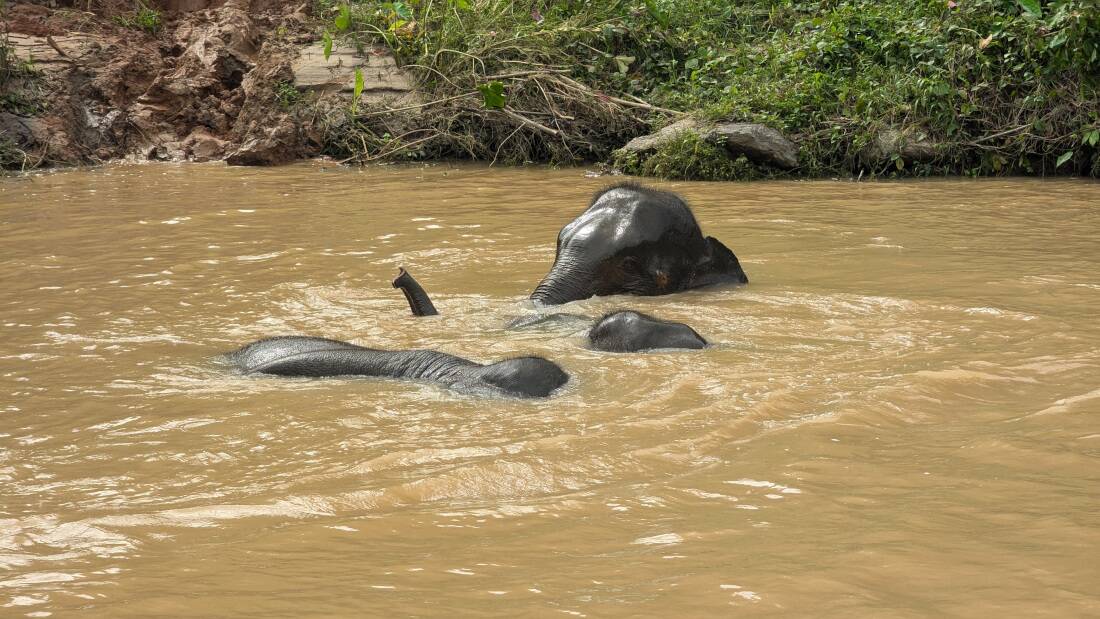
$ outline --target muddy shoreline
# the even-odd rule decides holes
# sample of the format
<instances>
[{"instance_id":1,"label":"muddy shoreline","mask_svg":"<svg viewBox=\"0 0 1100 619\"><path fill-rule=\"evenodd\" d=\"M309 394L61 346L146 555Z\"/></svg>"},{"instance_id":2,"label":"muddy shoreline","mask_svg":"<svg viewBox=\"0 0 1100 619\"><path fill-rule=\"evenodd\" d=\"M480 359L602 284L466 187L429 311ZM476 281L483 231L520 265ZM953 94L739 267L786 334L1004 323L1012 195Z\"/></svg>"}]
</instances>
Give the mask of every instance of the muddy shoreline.
<instances>
[{"instance_id":1,"label":"muddy shoreline","mask_svg":"<svg viewBox=\"0 0 1100 619\"><path fill-rule=\"evenodd\" d=\"M4 111L0 113L0 128L7 148L17 150L25 161L7 161L15 168L93 164L116 160L227 161L246 164L279 164L319 154L320 137L307 118L279 104L277 87L293 81L292 64L315 38L305 6L293 2L170 0L154 4L160 21L154 32L128 25L133 5L97 4L91 12L76 6L51 6L21 1L6 7L6 46L27 74L6 81Z\"/></svg>"}]
</instances>

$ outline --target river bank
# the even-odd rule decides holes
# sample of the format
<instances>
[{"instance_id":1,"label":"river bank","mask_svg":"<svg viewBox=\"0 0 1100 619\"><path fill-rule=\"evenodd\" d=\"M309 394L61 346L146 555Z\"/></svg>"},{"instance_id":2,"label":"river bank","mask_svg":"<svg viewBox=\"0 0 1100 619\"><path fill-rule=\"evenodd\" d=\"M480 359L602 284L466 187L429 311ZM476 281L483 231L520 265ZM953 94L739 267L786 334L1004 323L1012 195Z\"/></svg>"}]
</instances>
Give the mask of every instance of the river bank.
<instances>
[{"instance_id":1,"label":"river bank","mask_svg":"<svg viewBox=\"0 0 1100 619\"><path fill-rule=\"evenodd\" d=\"M724 2L500 2L495 0L340 4L331 0L172 0L88 3L37 0L6 4L0 46L0 167L14 169L99 163L116 159L224 161L238 165L274 165L321 155L348 162L467 159L506 163L601 163L609 170L669 178L720 180L779 177L1058 174L1100 176L1100 102L1095 89L1100 69L1100 11L1088 1L873 3L861 0L797 4L761 1L736 7Z\"/></svg>"}]
</instances>

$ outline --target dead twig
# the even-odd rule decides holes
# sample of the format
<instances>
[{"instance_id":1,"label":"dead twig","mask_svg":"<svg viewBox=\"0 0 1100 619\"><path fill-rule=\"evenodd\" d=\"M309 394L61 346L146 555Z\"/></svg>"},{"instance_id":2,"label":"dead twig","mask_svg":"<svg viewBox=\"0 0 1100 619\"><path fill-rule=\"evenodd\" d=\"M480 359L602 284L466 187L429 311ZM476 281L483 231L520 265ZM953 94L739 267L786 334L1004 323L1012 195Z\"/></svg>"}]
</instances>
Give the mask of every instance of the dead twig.
<instances>
[{"instance_id":1,"label":"dead twig","mask_svg":"<svg viewBox=\"0 0 1100 619\"><path fill-rule=\"evenodd\" d=\"M623 106L632 107L679 116L686 115L686 112L677 111L649 104L640 99L636 101L632 101L616 97L598 92L570 78L558 75L558 79L577 90L587 93L594 97L600 98Z\"/></svg>"},{"instance_id":2,"label":"dead twig","mask_svg":"<svg viewBox=\"0 0 1100 619\"><path fill-rule=\"evenodd\" d=\"M556 137L560 135L560 132L554 129L548 127L510 110L506 108L503 108L499 110L510 117L547 134Z\"/></svg>"},{"instance_id":3,"label":"dead twig","mask_svg":"<svg viewBox=\"0 0 1100 619\"><path fill-rule=\"evenodd\" d=\"M979 138L968 143L969 145L974 145L1008 135L1019 132L1030 127L1030 124L1026 124L1017 127Z\"/></svg>"},{"instance_id":4,"label":"dead twig","mask_svg":"<svg viewBox=\"0 0 1100 619\"><path fill-rule=\"evenodd\" d=\"M451 101L479 94L475 91L465 93L431 101L426 103L413 105L397 108L389 108L382 110L377 110L373 112L358 115L357 118L361 119L381 115L390 114L396 112L418 109L441 104Z\"/></svg>"}]
</instances>

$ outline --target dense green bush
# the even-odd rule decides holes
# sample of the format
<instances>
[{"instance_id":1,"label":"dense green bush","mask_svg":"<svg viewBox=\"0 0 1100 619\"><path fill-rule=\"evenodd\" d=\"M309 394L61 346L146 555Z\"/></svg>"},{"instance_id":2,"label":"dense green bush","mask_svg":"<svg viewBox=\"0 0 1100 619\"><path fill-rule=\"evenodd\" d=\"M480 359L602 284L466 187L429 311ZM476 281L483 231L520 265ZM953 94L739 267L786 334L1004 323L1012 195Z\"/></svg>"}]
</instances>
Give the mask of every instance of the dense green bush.
<instances>
[{"instance_id":1,"label":"dense green bush","mask_svg":"<svg viewBox=\"0 0 1100 619\"><path fill-rule=\"evenodd\" d=\"M335 17L332 30L355 33L360 42L385 42L407 63L419 69L427 87L449 95L470 89L494 74L525 68L553 68L601 93L723 119L763 122L786 132L801 145L803 175L847 173L859 166L859 153L885 128L916 128L937 143L937 160L914 168L895 158L868 172L986 174L1075 172L1096 174L1100 168L1100 0L820 0L812 3L787 0L648 0L504 2L500 0L413 0L319 5ZM680 142L669 147L699 163L684 169L673 152L661 154L663 164L639 168L664 175L705 176L700 170L729 171L728 167L701 164L704 144L688 149ZM600 157L636 127L626 122L575 151L587 157ZM505 82L504 98L533 105L539 93L518 90L519 85ZM658 114L642 118L657 126L668 118ZM531 148L528 153L542 158L550 151Z\"/></svg>"}]
</instances>

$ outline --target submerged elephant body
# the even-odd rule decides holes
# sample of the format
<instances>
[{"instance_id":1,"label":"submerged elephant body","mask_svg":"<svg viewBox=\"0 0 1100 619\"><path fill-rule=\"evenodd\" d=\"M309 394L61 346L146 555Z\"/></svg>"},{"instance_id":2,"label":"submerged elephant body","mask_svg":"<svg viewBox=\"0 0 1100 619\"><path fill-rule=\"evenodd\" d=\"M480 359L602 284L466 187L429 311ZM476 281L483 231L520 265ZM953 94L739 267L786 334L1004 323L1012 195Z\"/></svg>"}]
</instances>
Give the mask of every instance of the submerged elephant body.
<instances>
[{"instance_id":1,"label":"submerged elephant body","mask_svg":"<svg viewBox=\"0 0 1100 619\"><path fill-rule=\"evenodd\" d=\"M228 356L242 372L307 377L366 376L413 379L433 382L463 391L496 393L518 397L546 397L569 380L568 375L555 363L539 357L521 357L484 365L459 357L431 350L392 351L368 348L337 340L300 336L283 336L263 339L249 344Z\"/></svg>"},{"instance_id":2,"label":"submerged elephant body","mask_svg":"<svg viewBox=\"0 0 1100 619\"><path fill-rule=\"evenodd\" d=\"M554 265L530 296L537 302L552 305L590 297L624 293L643 295L661 295L714 284L744 284L748 281L734 253L716 239L703 236L696 220L686 203L676 195L631 184L624 184L609 188L597 194L587 210L563 228L559 234Z\"/></svg>"}]
</instances>

